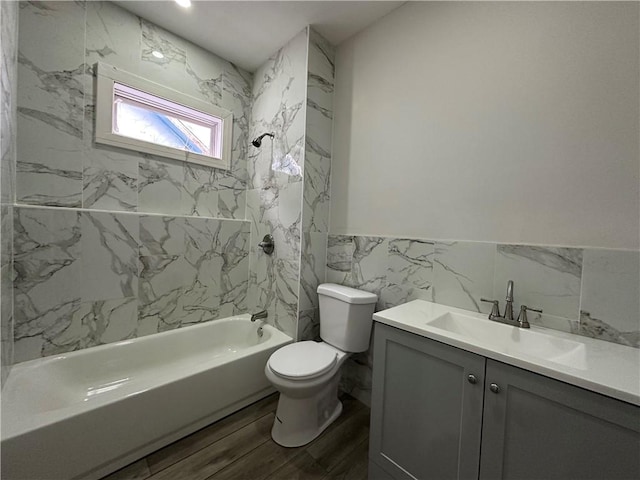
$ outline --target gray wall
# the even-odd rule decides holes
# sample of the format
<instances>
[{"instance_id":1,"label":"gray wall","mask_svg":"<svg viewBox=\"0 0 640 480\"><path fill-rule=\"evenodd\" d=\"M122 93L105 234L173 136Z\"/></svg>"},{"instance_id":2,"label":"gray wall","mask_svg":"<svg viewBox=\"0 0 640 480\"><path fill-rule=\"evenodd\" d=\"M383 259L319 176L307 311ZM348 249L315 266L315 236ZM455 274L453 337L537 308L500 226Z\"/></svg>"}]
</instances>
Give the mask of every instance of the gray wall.
<instances>
[{"instance_id":1,"label":"gray wall","mask_svg":"<svg viewBox=\"0 0 640 480\"><path fill-rule=\"evenodd\" d=\"M636 249L640 248L640 183L639 154L640 110L640 47L639 4L635 2L409 2L342 44L336 52L336 101L331 223L331 233L481 241L505 243Z\"/></svg>"}]
</instances>

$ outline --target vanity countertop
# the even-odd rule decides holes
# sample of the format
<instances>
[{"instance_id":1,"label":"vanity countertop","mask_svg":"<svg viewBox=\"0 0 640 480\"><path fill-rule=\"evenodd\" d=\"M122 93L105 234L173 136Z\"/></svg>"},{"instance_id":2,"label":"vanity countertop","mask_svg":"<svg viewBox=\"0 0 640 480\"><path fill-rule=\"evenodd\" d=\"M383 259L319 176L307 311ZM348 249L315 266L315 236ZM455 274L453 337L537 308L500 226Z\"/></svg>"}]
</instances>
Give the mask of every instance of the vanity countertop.
<instances>
[{"instance_id":1,"label":"vanity countertop","mask_svg":"<svg viewBox=\"0 0 640 480\"><path fill-rule=\"evenodd\" d=\"M415 300L405 304L375 313L373 317L375 321L481 355L499 361L640 406L640 349L625 346L532 325L530 329L523 329L488 320L487 315L421 300Z\"/></svg>"}]
</instances>

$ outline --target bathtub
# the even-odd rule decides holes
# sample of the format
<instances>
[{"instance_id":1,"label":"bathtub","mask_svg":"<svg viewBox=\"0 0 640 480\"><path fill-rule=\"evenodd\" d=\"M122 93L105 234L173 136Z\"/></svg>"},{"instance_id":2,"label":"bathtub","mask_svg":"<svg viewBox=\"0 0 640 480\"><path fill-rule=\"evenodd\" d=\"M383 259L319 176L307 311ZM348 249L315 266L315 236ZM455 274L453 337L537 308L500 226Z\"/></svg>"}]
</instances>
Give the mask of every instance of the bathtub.
<instances>
[{"instance_id":1,"label":"bathtub","mask_svg":"<svg viewBox=\"0 0 640 480\"><path fill-rule=\"evenodd\" d=\"M153 335L18 364L13 367L2 391L1 469L3 479L47 479L100 478L275 391L264 375L264 367L271 353L291 341L291 337L266 324L261 339L257 333L258 325L251 323L247 314Z\"/></svg>"}]
</instances>

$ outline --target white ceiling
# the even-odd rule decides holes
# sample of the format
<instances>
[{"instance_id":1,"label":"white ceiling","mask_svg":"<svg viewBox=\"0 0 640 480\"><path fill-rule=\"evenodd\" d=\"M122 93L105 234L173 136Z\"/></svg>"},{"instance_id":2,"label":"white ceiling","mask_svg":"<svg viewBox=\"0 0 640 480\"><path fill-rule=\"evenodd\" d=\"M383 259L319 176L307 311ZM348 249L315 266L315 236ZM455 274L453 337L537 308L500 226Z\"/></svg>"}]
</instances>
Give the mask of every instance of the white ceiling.
<instances>
[{"instance_id":1,"label":"white ceiling","mask_svg":"<svg viewBox=\"0 0 640 480\"><path fill-rule=\"evenodd\" d=\"M192 6L188 9L178 6L173 0L155 1L122 1L115 2L124 8L252 72L289 40L307 25L311 25L332 44L337 45L402 4L402 1L228 1L192 0Z\"/></svg>"}]
</instances>

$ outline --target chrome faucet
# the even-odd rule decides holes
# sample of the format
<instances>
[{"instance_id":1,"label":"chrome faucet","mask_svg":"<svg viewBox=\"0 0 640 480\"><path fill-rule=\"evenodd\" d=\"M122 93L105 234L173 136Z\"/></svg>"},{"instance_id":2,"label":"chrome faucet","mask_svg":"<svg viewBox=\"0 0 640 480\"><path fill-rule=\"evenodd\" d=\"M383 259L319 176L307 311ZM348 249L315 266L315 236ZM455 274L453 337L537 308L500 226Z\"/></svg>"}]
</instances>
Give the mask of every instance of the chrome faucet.
<instances>
[{"instance_id":1,"label":"chrome faucet","mask_svg":"<svg viewBox=\"0 0 640 480\"><path fill-rule=\"evenodd\" d=\"M505 309L504 318L512 321L514 320L513 313L513 290L514 282L510 279L507 284L506 304Z\"/></svg>"},{"instance_id":2,"label":"chrome faucet","mask_svg":"<svg viewBox=\"0 0 640 480\"><path fill-rule=\"evenodd\" d=\"M251 315L251 322L255 322L256 320L265 319L269 316L267 310L262 310L264 311L261 311ZM263 335L263 326L265 322L265 320L263 320L257 330L257 334L260 339Z\"/></svg>"},{"instance_id":3,"label":"chrome faucet","mask_svg":"<svg viewBox=\"0 0 640 480\"><path fill-rule=\"evenodd\" d=\"M252 314L250 320L253 322L257 321L255 320L263 319L268 317L268 313L267 310L265 310Z\"/></svg>"},{"instance_id":4,"label":"chrome faucet","mask_svg":"<svg viewBox=\"0 0 640 480\"><path fill-rule=\"evenodd\" d=\"M542 313L542 310L530 308L524 305L521 306L520 313L517 320L514 319L513 312L513 306L514 296L513 298L514 282L510 279L507 284L507 288L506 303L504 315L500 315L499 305L499 301L481 298L481 301L494 304L488 318L495 321L522 328L530 328L526 313L528 311L532 311Z\"/></svg>"}]
</instances>

